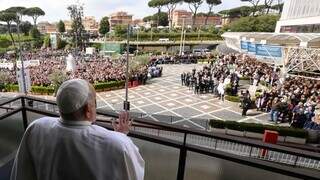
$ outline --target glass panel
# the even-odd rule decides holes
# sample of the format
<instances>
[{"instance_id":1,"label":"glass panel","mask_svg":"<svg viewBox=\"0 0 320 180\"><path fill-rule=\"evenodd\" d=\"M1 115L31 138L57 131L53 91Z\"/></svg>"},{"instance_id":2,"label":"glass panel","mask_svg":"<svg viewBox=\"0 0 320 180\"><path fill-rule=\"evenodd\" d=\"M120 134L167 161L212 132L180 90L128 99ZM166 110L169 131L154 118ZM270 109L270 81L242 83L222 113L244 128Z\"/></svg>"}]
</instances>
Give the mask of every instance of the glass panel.
<instances>
[{"instance_id":1,"label":"glass panel","mask_svg":"<svg viewBox=\"0 0 320 180\"><path fill-rule=\"evenodd\" d=\"M256 179L263 180L298 180L298 179L279 174L264 170L248 166L220 159L199 154L199 153L188 152L187 157L186 165L185 180L192 180L201 178L201 180L235 180L233 179L240 180Z\"/></svg>"},{"instance_id":2,"label":"glass panel","mask_svg":"<svg viewBox=\"0 0 320 180\"><path fill-rule=\"evenodd\" d=\"M137 146L145 162L145 180L174 180L177 178L177 174L179 158L179 149L174 148L154 143L141 140L135 138L131 138L133 141Z\"/></svg>"},{"instance_id":3,"label":"glass panel","mask_svg":"<svg viewBox=\"0 0 320 180\"><path fill-rule=\"evenodd\" d=\"M7 118L0 120L0 167L4 164L5 164L10 160L13 158L22 138L24 130L21 112L11 116Z\"/></svg>"},{"instance_id":4,"label":"glass panel","mask_svg":"<svg viewBox=\"0 0 320 180\"><path fill-rule=\"evenodd\" d=\"M43 117L47 117L44 115L43 115L31 112L27 112L28 125L29 124L33 122L33 121Z\"/></svg>"}]
</instances>

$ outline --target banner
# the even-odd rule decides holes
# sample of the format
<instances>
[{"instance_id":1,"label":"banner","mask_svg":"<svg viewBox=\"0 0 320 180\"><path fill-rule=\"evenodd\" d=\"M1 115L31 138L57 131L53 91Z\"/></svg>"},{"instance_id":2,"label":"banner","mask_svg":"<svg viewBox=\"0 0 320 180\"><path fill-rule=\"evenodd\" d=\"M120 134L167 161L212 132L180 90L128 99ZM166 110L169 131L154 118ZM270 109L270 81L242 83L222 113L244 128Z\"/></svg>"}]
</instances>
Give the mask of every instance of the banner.
<instances>
[{"instance_id":1,"label":"banner","mask_svg":"<svg viewBox=\"0 0 320 180\"><path fill-rule=\"evenodd\" d=\"M25 83L24 81L23 83L23 79L22 70L18 70L17 73L17 79L19 87L19 92L23 93L26 92L30 92L31 90L31 83L30 74L28 69L25 69L24 72Z\"/></svg>"},{"instance_id":2,"label":"banner","mask_svg":"<svg viewBox=\"0 0 320 180\"><path fill-rule=\"evenodd\" d=\"M248 52L255 53L256 53L256 44L255 43L247 42L248 46Z\"/></svg>"},{"instance_id":3,"label":"banner","mask_svg":"<svg viewBox=\"0 0 320 180\"><path fill-rule=\"evenodd\" d=\"M248 42L244 41L241 41L240 45L241 43L241 49L244 50L248 50Z\"/></svg>"},{"instance_id":4,"label":"banner","mask_svg":"<svg viewBox=\"0 0 320 180\"><path fill-rule=\"evenodd\" d=\"M26 68L30 66L32 67L35 66L39 66L40 65L40 61L38 60L31 60L27 61L23 61L24 63L24 67ZM20 68L22 67L21 62L22 61L17 61L17 67Z\"/></svg>"},{"instance_id":5,"label":"banner","mask_svg":"<svg viewBox=\"0 0 320 180\"><path fill-rule=\"evenodd\" d=\"M272 57L277 58L281 58L282 56L282 47L278 46L266 45L259 44L256 44L256 55L261 56Z\"/></svg>"},{"instance_id":6,"label":"banner","mask_svg":"<svg viewBox=\"0 0 320 180\"><path fill-rule=\"evenodd\" d=\"M14 64L12 63L0 63L0 68L12 70L14 66Z\"/></svg>"}]
</instances>

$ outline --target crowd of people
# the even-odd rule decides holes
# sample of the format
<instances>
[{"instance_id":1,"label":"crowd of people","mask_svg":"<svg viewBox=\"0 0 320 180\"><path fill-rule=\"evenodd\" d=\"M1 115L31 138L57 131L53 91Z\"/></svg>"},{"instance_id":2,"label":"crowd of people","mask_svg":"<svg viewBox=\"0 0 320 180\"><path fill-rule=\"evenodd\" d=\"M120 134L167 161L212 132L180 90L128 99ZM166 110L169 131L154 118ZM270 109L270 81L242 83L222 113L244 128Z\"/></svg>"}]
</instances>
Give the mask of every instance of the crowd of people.
<instances>
[{"instance_id":1,"label":"crowd of people","mask_svg":"<svg viewBox=\"0 0 320 180\"><path fill-rule=\"evenodd\" d=\"M193 69L192 72L185 72L181 74L181 84L194 89L195 94L202 93L213 93L219 96L223 101L224 94L227 93L233 96L240 96L242 110L242 115L246 116L248 109L256 107L258 111L261 111L270 113L270 121L276 123L289 122L291 126L296 128L315 129L320 130L320 123L313 120L316 115L316 111L319 107L320 97L320 81L315 79L310 79L302 77L288 77L284 78L280 70L271 65L257 61L256 59L243 54L232 54L228 55L222 55L218 57L216 61L207 66L205 66L200 70ZM249 79L251 86L259 86L263 81L263 85L269 87L261 92L250 94L248 90L238 92L240 78Z\"/></svg>"},{"instance_id":2,"label":"crowd of people","mask_svg":"<svg viewBox=\"0 0 320 180\"><path fill-rule=\"evenodd\" d=\"M95 83L111 81L117 81L125 79L125 58L120 58L115 60L98 54L94 55L84 55L80 54L75 60L76 67L75 71L66 73L68 79L75 78L79 78L87 80L91 83ZM52 83L49 77L54 71L59 70L66 71L66 58L69 52L61 51L39 51L35 53L23 53L23 60L39 60L40 64L37 66L31 66L27 68L30 73L31 85L42 86L48 86ZM149 65L145 65L147 66L142 66L135 70L131 70L130 75L131 79L138 80L145 82L148 76ZM8 74L8 82L12 84L17 84L16 69L11 69L5 68L0 70ZM15 56L13 55L7 55L2 57L6 59L10 62L10 61L14 62ZM159 76L159 73L156 74Z\"/></svg>"}]
</instances>

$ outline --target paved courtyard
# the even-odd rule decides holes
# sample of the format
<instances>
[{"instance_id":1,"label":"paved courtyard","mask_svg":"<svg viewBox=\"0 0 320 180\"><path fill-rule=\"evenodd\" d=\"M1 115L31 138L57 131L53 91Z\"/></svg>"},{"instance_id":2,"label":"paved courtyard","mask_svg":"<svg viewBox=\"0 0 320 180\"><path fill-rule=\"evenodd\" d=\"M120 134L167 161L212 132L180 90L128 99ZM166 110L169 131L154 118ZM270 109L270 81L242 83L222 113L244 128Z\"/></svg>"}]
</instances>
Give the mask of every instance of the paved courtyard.
<instances>
[{"instance_id":1,"label":"paved courtyard","mask_svg":"<svg viewBox=\"0 0 320 180\"><path fill-rule=\"evenodd\" d=\"M241 117L241 109L239 108L237 103L227 102L228 101L223 102L211 94L195 95L193 91L187 87L181 85L180 76L181 72L191 72L192 68L201 69L203 65L197 65L193 64L187 65L163 65L163 76L161 77L150 80L147 85L129 89L129 100L131 104L131 110L135 116L142 117L157 121L163 121L175 124L203 129L207 128L207 119L219 119L236 121L241 122L251 122L268 124L268 114L249 110L247 117ZM125 90L117 90L97 94L98 108L107 110L118 111L122 109L124 100Z\"/></svg>"},{"instance_id":2,"label":"paved courtyard","mask_svg":"<svg viewBox=\"0 0 320 180\"><path fill-rule=\"evenodd\" d=\"M203 65L190 64L188 65L185 64L181 65L163 65L163 76L159 78L155 78L150 80L147 85L137 87L129 89L129 100L131 104L131 108L132 116L138 117L142 117L146 119L157 121L170 123L187 127L202 129L208 128L208 119L215 119L228 120L242 122L248 122L268 124L269 115L266 113L257 112L254 110L249 110L246 117L241 117L241 110L238 103L236 103L225 101L223 102L213 95L211 94L207 94L197 95L193 93L193 90L181 85L180 76L181 72L191 72L192 68L201 69ZM102 109L108 111L119 111L123 109L123 104L125 93L125 89L97 93L97 99L98 109ZM0 93L0 102L7 98L13 97L17 95L16 93ZM41 96L41 98L54 100L54 97L50 96ZM246 88L246 85L241 85L241 88Z\"/></svg>"}]
</instances>

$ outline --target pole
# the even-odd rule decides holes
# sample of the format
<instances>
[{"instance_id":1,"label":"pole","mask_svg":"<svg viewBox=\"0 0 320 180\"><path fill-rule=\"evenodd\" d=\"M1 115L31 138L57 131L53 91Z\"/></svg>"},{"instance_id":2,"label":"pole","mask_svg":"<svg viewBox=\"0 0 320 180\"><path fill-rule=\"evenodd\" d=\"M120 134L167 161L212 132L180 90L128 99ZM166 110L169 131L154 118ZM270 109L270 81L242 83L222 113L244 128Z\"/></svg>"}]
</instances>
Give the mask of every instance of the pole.
<instances>
[{"instance_id":1,"label":"pole","mask_svg":"<svg viewBox=\"0 0 320 180\"><path fill-rule=\"evenodd\" d=\"M179 55L181 56L182 54L182 43L183 39L184 29L185 18L183 16L182 29L181 34L180 47Z\"/></svg>"},{"instance_id":2,"label":"pole","mask_svg":"<svg viewBox=\"0 0 320 180\"><path fill-rule=\"evenodd\" d=\"M25 75L24 68L24 64L22 56L21 42L19 41L21 40L20 37L20 21L22 21L22 15L19 13L20 18L17 23L18 41L19 39L18 43L19 49L19 59L21 63L21 72L22 78L23 88L23 92L26 96L27 94L26 84Z\"/></svg>"},{"instance_id":3,"label":"pole","mask_svg":"<svg viewBox=\"0 0 320 180\"><path fill-rule=\"evenodd\" d=\"M182 45L183 55L185 51L185 42L186 34L186 30L184 30L183 39L183 47Z\"/></svg>"},{"instance_id":4,"label":"pole","mask_svg":"<svg viewBox=\"0 0 320 180\"><path fill-rule=\"evenodd\" d=\"M137 29L137 38L136 51L138 56L138 41L139 41L138 37L139 33L139 29Z\"/></svg>"},{"instance_id":5,"label":"pole","mask_svg":"<svg viewBox=\"0 0 320 180\"><path fill-rule=\"evenodd\" d=\"M129 45L130 29L130 24L128 24L127 33L127 44L126 61L126 73L125 90L125 96L124 109L126 112L130 110L130 103L128 101L128 89L129 73Z\"/></svg>"}]
</instances>

